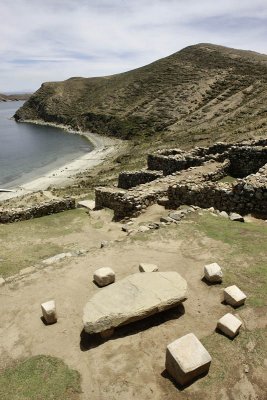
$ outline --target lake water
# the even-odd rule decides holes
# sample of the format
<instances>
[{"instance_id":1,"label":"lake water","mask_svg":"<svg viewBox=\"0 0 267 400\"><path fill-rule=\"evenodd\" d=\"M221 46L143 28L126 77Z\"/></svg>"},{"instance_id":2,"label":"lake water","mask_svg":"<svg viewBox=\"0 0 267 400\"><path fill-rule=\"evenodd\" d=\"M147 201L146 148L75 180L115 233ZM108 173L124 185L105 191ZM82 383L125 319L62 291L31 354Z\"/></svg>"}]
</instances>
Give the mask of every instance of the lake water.
<instances>
[{"instance_id":1,"label":"lake water","mask_svg":"<svg viewBox=\"0 0 267 400\"><path fill-rule=\"evenodd\" d=\"M10 188L17 184L21 184L52 170L60 167L67 163L92 150L94 148L87 139L81 136L66 132L57 128L24 123L18 123L11 119L17 109L24 104L22 100L17 102L0 102L0 188Z\"/></svg>"}]
</instances>

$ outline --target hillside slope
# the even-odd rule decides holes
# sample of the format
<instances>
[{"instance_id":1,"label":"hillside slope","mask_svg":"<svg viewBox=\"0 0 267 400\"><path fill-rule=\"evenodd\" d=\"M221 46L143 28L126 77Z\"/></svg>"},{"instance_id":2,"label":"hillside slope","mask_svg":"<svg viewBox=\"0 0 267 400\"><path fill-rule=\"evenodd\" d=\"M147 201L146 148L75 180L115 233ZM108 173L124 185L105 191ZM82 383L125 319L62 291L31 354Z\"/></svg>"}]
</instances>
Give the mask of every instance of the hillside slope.
<instances>
[{"instance_id":1,"label":"hillside slope","mask_svg":"<svg viewBox=\"0 0 267 400\"><path fill-rule=\"evenodd\" d=\"M174 137L182 142L188 140L196 142L208 139L216 140L220 139L235 140L264 133L267 123L267 56L253 52L237 50L210 44L198 44L184 49L170 56L143 67L125 73L99 78L72 78L62 82L44 83L41 87L15 114L16 120L39 119L49 122L63 123L77 129L88 130L127 139L154 135L158 132L166 138Z\"/></svg>"},{"instance_id":2,"label":"hillside slope","mask_svg":"<svg viewBox=\"0 0 267 400\"><path fill-rule=\"evenodd\" d=\"M29 99L31 95L31 94L28 93L12 94L9 95L0 93L0 102L14 101L25 100Z\"/></svg>"}]
</instances>

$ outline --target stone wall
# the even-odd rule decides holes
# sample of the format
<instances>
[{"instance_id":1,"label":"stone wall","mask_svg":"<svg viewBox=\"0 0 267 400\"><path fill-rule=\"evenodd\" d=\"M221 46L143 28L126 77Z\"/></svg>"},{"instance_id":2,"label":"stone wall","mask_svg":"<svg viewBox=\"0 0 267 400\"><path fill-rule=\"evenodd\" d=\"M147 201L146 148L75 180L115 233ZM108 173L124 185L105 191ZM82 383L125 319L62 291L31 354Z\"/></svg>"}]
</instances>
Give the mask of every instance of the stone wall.
<instances>
[{"instance_id":1,"label":"stone wall","mask_svg":"<svg viewBox=\"0 0 267 400\"><path fill-rule=\"evenodd\" d=\"M44 203L39 204L26 208L22 208L12 209L8 210L0 209L0 223L4 224L5 223L11 223L40 217L72 209L76 208L75 200L71 198L66 199L54 200Z\"/></svg>"},{"instance_id":2,"label":"stone wall","mask_svg":"<svg viewBox=\"0 0 267 400\"><path fill-rule=\"evenodd\" d=\"M137 216L149 206L156 203L160 199L167 196L169 186L177 182L183 182L184 180L191 183L196 182L215 180L219 179L225 176L228 165L228 161L221 163L217 163L210 161L200 167L191 167L186 172L182 171L172 175L163 177L127 190L115 188L100 187L95 189L95 203L96 209L101 209L106 207L114 210L114 220L119 220L128 217L133 217Z\"/></svg>"},{"instance_id":3,"label":"stone wall","mask_svg":"<svg viewBox=\"0 0 267 400\"><path fill-rule=\"evenodd\" d=\"M114 219L121 219L125 217L136 216L143 212L147 207L165 197L163 203L174 209L182 204L191 204L206 208L212 207L230 212L235 211L243 214L252 213L267 215L267 196L266 192L267 184L267 139L263 139L256 141L244 142L235 144L219 143L209 147L196 147L192 151L186 152L179 149L172 149L162 150L148 156L148 165L149 171L136 171L132 173L121 173L119 185L123 186L125 190L113 188L96 188L96 208L108 207L114 210ZM217 182L228 174L235 177L247 177L243 179L238 179L234 184L224 184ZM152 180L159 171L163 171L163 177ZM143 180L151 178L151 182L143 183ZM155 171L150 177L151 169Z\"/></svg>"},{"instance_id":4,"label":"stone wall","mask_svg":"<svg viewBox=\"0 0 267 400\"><path fill-rule=\"evenodd\" d=\"M267 147L261 147L255 146L251 147L247 146L242 147L232 146L227 155L230 161L229 173L231 176L241 178L254 173L258 171L261 167L267 163Z\"/></svg>"},{"instance_id":5,"label":"stone wall","mask_svg":"<svg viewBox=\"0 0 267 400\"><path fill-rule=\"evenodd\" d=\"M160 171L156 171L142 170L140 171L135 171L123 172L119 174L118 182L118 186L119 188L128 189L154 180L163 176L163 173Z\"/></svg>"},{"instance_id":6,"label":"stone wall","mask_svg":"<svg viewBox=\"0 0 267 400\"><path fill-rule=\"evenodd\" d=\"M257 141L245 142L234 145L225 143L217 143L209 147L196 147L192 150L188 152L177 149L160 150L154 154L149 154L147 161L149 170L162 170L164 175L168 175L174 172L184 170L194 166L198 166L212 159L219 162L223 162L226 158L230 160L230 164L229 174L235 177L243 177L255 172L267 162L267 151L266 144L267 140L261 140Z\"/></svg>"},{"instance_id":7,"label":"stone wall","mask_svg":"<svg viewBox=\"0 0 267 400\"><path fill-rule=\"evenodd\" d=\"M267 165L265 165L258 174L252 175L246 180L238 179L236 183L232 184L206 182L194 185L190 184L174 185L169 187L168 192L169 206L175 208L183 204L194 205L204 208L213 207L221 211L233 212L237 212L243 215L250 213L261 216L267 216Z\"/></svg>"}]
</instances>

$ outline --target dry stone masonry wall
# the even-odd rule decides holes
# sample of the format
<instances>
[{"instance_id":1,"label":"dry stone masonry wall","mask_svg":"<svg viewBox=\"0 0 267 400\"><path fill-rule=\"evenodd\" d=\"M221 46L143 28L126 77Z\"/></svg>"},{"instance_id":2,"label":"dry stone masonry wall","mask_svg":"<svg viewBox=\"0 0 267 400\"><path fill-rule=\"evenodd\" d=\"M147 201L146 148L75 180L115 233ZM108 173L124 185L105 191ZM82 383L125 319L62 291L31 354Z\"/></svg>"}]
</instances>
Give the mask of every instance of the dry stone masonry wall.
<instances>
[{"instance_id":1,"label":"dry stone masonry wall","mask_svg":"<svg viewBox=\"0 0 267 400\"><path fill-rule=\"evenodd\" d=\"M19 208L6 210L4 209L0 209L0 223L10 223L15 222L32 219L32 218L36 218L72 209L76 207L74 199L70 198L65 198L67 199L52 200L48 202L37 204L33 206L25 208Z\"/></svg>"},{"instance_id":2,"label":"dry stone masonry wall","mask_svg":"<svg viewBox=\"0 0 267 400\"><path fill-rule=\"evenodd\" d=\"M139 185L128 190L125 190L112 187L112 188L101 187L95 189L95 199L96 209L100 209L106 207L114 210L114 220L120 220L127 216L137 216L149 206L157 202L162 198L167 196L169 186L179 183L190 182L192 183L219 179L226 175L229 163L227 160L223 163L218 163L211 160L203 164L203 166L189 168L185 171L180 171L171 175L158 178L154 181Z\"/></svg>"},{"instance_id":3,"label":"dry stone masonry wall","mask_svg":"<svg viewBox=\"0 0 267 400\"><path fill-rule=\"evenodd\" d=\"M96 188L96 208L108 207L114 210L114 219L120 219L131 216L137 216L149 206L167 197L166 205L170 208L175 208L183 204L197 205L203 208L213 207L219 210L234 211L243 214L250 213L267 215L267 138L256 141L244 142L235 144L219 143L209 147L197 147L188 152L177 149L160 150L155 154L148 155L148 170L121 173L119 180L119 188ZM232 183L218 182L227 175L237 178L241 178Z\"/></svg>"},{"instance_id":4,"label":"dry stone masonry wall","mask_svg":"<svg viewBox=\"0 0 267 400\"><path fill-rule=\"evenodd\" d=\"M128 189L154 180L163 176L163 175L162 171L158 171L140 170L142 171L137 171L123 172L119 174L118 182L118 186L119 188Z\"/></svg>"}]
</instances>

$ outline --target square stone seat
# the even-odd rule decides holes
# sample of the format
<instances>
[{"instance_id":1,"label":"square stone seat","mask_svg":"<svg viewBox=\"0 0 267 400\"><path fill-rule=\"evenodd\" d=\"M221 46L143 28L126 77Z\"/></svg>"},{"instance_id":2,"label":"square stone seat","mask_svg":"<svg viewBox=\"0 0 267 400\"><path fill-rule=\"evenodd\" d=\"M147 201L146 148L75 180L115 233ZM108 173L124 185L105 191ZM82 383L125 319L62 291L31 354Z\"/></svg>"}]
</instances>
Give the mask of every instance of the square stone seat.
<instances>
[{"instance_id":1,"label":"square stone seat","mask_svg":"<svg viewBox=\"0 0 267 400\"><path fill-rule=\"evenodd\" d=\"M144 263L140 263L139 267L139 271L142 272L157 272L158 270L158 266L154 264Z\"/></svg>"},{"instance_id":2,"label":"square stone seat","mask_svg":"<svg viewBox=\"0 0 267 400\"><path fill-rule=\"evenodd\" d=\"M231 338L233 338L237 335L242 324L242 322L236 317L232 314L231 313L227 313L219 320L217 324L217 328L223 332L226 335Z\"/></svg>"},{"instance_id":3,"label":"square stone seat","mask_svg":"<svg viewBox=\"0 0 267 400\"><path fill-rule=\"evenodd\" d=\"M168 372L175 380L179 385L186 385L190 383L199 376L208 372L211 362L211 356L205 348L193 333L189 333L171 343L167 346L165 367Z\"/></svg>"},{"instance_id":4,"label":"square stone seat","mask_svg":"<svg viewBox=\"0 0 267 400\"><path fill-rule=\"evenodd\" d=\"M51 300L41 304L41 308L43 316L43 318L47 324L52 324L57 322L57 317L55 300Z\"/></svg>"},{"instance_id":5,"label":"square stone seat","mask_svg":"<svg viewBox=\"0 0 267 400\"><path fill-rule=\"evenodd\" d=\"M221 283L223 275L221 267L216 263L210 263L212 264L205 265L204 268L204 276L207 281L211 283Z\"/></svg>"},{"instance_id":6,"label":"square stone seat","mask_svg":"<svg viewBox=\"0 0 267 400\"><path fill-rule=\"evenodd\" d=\"M98 286L103 287L115 282L115 272L109 267L103 267L98 269L94 272L93 279L94 281Z\"/></svg>"},{"instance_id":7,"label":"square stone seat","mask_svg":"<svg viewBox=\"0 0 267 400\"><path fill-rule=\"evenodd\" d=\"M224 301L228 304L234 307L238 307L244 304L247 297L246 296L235 284L224 289Z\"/></svg>"}]
</instances>

